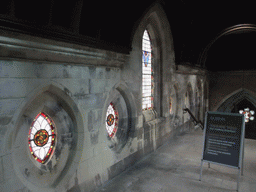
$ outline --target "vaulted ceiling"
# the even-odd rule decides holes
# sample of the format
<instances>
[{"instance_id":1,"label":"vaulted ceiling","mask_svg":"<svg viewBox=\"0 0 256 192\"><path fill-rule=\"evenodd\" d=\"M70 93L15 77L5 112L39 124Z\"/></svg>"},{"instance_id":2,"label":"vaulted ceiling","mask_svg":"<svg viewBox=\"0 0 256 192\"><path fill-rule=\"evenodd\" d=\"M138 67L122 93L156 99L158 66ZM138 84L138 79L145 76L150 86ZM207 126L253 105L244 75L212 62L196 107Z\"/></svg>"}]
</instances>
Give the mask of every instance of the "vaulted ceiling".
<instances>
[{"instance_id":1,"label":"vaulted ceiling","mask_svg":"<svg viewBox=\"0 0 256 192\"><path fill-rule=\"evenodd\" d=\"M170 25L174 42L175 59L176 64L187 63L204 66L211 71L236 70L248 70L255 69L254 65L255 61L254 54L256 50L256 26L255 28L256 20L254 6L254 1L195 0L150 0L141 2L132 0L126 1L98 1L70 0L65 1L61 0L52 0L36 1L28 0L24 1L16 0L0 1L0 27L6 29L43 37L66 41L80 44L84 44L99 48L108 49L120 52L128 53L131 49L131 36L135 27L143 16L156 2L160 4L165 12ZM236 26L242 26L245 24L253 24L248 26L245 30L237 30ZM230 27L234 29L226 33Z\"/></svg>"}]
</instances>

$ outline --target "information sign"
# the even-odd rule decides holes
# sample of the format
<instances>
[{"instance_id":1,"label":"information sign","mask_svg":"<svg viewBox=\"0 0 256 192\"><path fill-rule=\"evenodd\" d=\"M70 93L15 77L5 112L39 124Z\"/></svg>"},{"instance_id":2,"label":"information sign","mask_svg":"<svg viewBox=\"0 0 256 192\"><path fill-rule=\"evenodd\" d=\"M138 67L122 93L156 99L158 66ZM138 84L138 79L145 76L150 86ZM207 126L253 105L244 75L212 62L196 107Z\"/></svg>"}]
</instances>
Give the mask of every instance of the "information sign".
<instances>
[{"instance_id":1,"label":"information sign","mask_svg":"<svg viewBox=\"0 0 256 192\"><path fill-rule=\"evenodd\" d=\"M244 132L244 116L240 114L232 113L207 112L206 117L204 144L203 159L204 160L210 161L218 163L232 166L239 167L239 165L241 154L241 150Z\"/></svg>"},{"instance_id":2,"label":"information sign","mask_svg":"<svg viewBox=\"0 0 256 192\"><path fill-rule=\"evenodd\" d=\"M236 113L211 112L207 112L205 117L204 134L204 140L203 153L201 162L201 166L200 181L202 174L202 169L203 161L210 163L220 164L231 167L238 168L239 172L238 174L237 191L239 187L239 180L240 170L243 159L244 142L244 138L245 122L244 115Z\"/></svg>"}]
</instances>

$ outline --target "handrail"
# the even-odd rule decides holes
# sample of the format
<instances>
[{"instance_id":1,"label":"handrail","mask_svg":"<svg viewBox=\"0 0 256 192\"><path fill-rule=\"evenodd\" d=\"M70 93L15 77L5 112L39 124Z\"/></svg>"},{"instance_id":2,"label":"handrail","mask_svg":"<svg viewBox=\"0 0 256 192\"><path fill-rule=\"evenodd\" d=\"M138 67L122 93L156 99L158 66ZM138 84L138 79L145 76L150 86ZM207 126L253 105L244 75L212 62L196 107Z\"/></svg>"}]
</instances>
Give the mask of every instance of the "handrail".
<instances>
[{"instance_id":1,"label":"handrail","mask_svg":"<svg viewBox=\"0 0 256 192\"><path fill-rule=\"evenodd\" d=\"M199 120L196 119L196 118L188 108L184 108L186 109L183 109L183 113L184 113L188 112L192 118L193 119L193 123L196 125L198 125L198 123L202 130L204 129L203 123Z\"/></svg>"}]
</instances>

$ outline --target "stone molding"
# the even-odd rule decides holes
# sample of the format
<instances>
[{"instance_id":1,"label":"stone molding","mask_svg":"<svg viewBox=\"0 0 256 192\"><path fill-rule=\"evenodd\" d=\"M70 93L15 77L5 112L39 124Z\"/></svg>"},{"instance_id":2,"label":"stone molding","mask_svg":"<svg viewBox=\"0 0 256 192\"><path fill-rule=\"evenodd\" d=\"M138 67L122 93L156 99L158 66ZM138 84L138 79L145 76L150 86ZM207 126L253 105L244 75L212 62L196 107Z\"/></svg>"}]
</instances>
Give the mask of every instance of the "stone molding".
<instances>
[{"instance_id":1,"label":"stone molding","mask_svg":"<svg viewBox=\"0 0 256 192\"><path fill-rule=\"evenodd\" d=\"M0 30L0 58L10 60L21 60L43 62L43 63L48 62L54 63L71 64L100 66L115 67L121 68L124 64L128 56L127 54L119 53L113 51L103 50L75 44L69 43L37 37L32 36L3 30Z\"/></svg>"}]
</instances>

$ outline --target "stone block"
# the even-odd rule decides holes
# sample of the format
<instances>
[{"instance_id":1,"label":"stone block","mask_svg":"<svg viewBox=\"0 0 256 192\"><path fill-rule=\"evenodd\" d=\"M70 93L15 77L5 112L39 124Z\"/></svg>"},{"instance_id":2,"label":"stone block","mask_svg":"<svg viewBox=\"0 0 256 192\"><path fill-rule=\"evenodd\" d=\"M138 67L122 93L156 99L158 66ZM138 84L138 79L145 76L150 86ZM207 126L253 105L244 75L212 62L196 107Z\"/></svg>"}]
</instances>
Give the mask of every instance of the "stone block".
<instances>
[{"instance_id":1,"label":"stone block","mask_svg":"<svg viewBox=\"0 0 256 192\"><path fill-rule=\"evenodd\" d=\"M102 79L90 79L89 82L89 90L90 94L103 93L105 92L106 81Z\"/></svg>"},{"instance_id":2,"label":"stone block","mask_svg":"<svg viewBox=\"0 0 256 192\"><path fill-rule=\"evenodd\" d=\"M91 79L95 79L96 77L96 67L94 66L90 66L88 67L89 71L89 78Z\"/></svg>"},{"instance_id":3,"label":"stone block","mask_svg":"<svg viewBox=\"0 0 256 192\"><path fill-rule=\"evenodd\" d=\"M38 63L34 63L33 68L35 75L38 78L56 79L61 78L70 78L70 76L65 66L64 65L54 64L48 64Z\"/></svg>"},{"instance_id":4,"label":"stone block","mask_svg":"<svg viewBox=\"0 0 256 192\"><path fill-rule=\"evenodd\" d=\"M97 158L100 158L102 163L102 167L103 169L107 169L114 164L115 161L117 157L115 157L115 153L111 150L107 144L103 142L101 145L101 149L99 151L96 147L96 151L97 149L99 153L100 151L100 155L97 156Z\"/></svg>"},{"instance_id":5,"label":"stone block","mask_svg":"<svg viewBox=\"0 0 256 192\"><path fill-rule=\"evenodd\" d=\"M144 145L144 156L145 156L150 153L154 151L154 148L153 143L149 143L149 141L147 145Z\"/></svg>"},{"instance_id":6,"label":"stone block","mask_svg":"<svg viewBox=\"0 0 256 192\"><path fill-rule=\"evenodd\" d=\"M141 158L141 155L138 150L137 152L130 154L128 157L124 158L124 165L125 169L133 165Z\"/></svg>"},{"instance_id":7,"label":"stone block","mask_svg":"<svg viewBox=\"0 0 256 192\"><path fill-rule=\"evenodd\" d=\"M143 149L143 142L144 144L143 140L138 140L137 148L138 152L139 150Z\"/></svg>"},{"instance_id":8,"label":"stone block","mask_svg":"<svg viewBox=\"0 0 256 192\"><path fill-rule=\"evenodd\" d=\"M81 156L80 161L81 162L87 161L87 160L92 158L94 155L94 148L95 147L91 146L90 141L90 136L87 131L86 133L82 133L80 134L84 134L84 139L82 135L78 135L78 137L79 141L80 141L78 146L78 150L82 152L78 154L82 155ZM88 147L89 146L91 147Z\"/></svg>"},{"instance_id":9,"label":"stone block","mask_svg":"<svg viewBox=\"0 0 256 192\"><path fill-rule=\"evenodd\" d=\"M8 192L13 191L18 192L16 191L21 191L23 192L26 188L20 180L19 178L18 180L18 178L14 176L11 180L10 178L9 180L4 182L4 183L0 185L1 189L1 192L3 191L4 192ZM24 192L28 192L30 191L26 191Z\"/></svg>"},{"instance_id":10,"label":"stone block","mask_svg":"<svg viewBox=\"0 0 256 192\"><path fill-rule=\"evenodd\" d=\"M148 133L150 131L151 127L152 126L148 123L144 123L143 129L144 127L144 133Z\"/></svg>"},{"instance_id":11,"label":"stone block","mask_svg":"<svg viewBox=\"0 0 256 192\"><path fill-rule=\"evenodd\" d=\"M81 78L84 79L89 79L90 77L89 71L89 67L83 66L78 68L81 72Z\"/></svg>"},{"instance_id":12,"label":"stone block","mask_svg":"<svg viewBox=\"0 0 256 192\"><path fill-rule=\"evenodd\" d=\"M106 75L106 73L105 75L106 72L105 68L101 67L97 67L96 70L96 78L99 79L105 79Z\"/></svg>"},{"instance_id":13,"label":"stone block","mask_svg":"<svg viewBox=\"0 0 256 192\"><path fill-rule=\"evenodd\" d=\"M4 79L0 81L0 92L1 98L14 98L12 97L18 98L27 96L27 95L33 91L33 89L37 88L38 86L39 85L43 83L43 81L38 79L17 79L7 78L9 79Z\"/></svg>"},{"instance_id":14,"label":"stone block","mask_svg":"<svg viewBox=\"0 0 256 192\"><path fill-rule=\"evenodd\" d=\"M119 81L116 79L105 79L105 84L104 91L107 92L111 91L111 90Z\"/></svg>"},{"instance_id":15,"label":"stone block","mask_svg":"<svg viewBox=\"0 0 256 192\"><path fill-rule=\"evenodd\" d=\"M21 103L22 103L23 99L3 99L1 100L0 101L0 116L8 116L13 115L18 108Z\"/></svg>"},{"instance_id":16,"label":"stone block","mask_svg":"<svg viewBox=\"0 0 256 192\"><path fill-rule=\"evenodd\" d=\"M3 172L4 176L4 180L7 181L11 181L14 177L15 179L15 173L14 168L12 162L13 162L12 160L12 156L11 154L7 154L9 155L2 156Z\"/></svg>"},{"instance_id":17,"label":"stone block","mask_svg":"<svg viewBox=\"0 0 256 192\"><path fill-rule=\"evenodd\" d=\"M114 79L119 80L120 78L120 73L119 69L110 68L106 68L105 71L105 79Z\"/></svg>"},{"instance_id":18,"label":"stone block","mask_svg":"<svg viewBox=\"0 0 256 192\"><path fill-rule=\"evenodd\" d=\"M4 173L2 159L1 154L1 150L0 153L0 184L1 186L4 181ZM0 139L0 144L1 144L1 140ZM1 145L0 145L0 146L1 146Z\"/></svg>"},{"instance_id":19,"label":"stone block","mask_svg":"<svg viewBox=\"0 0 256 192\"><path fill-rule=\"evenodd\" d=\"M123 172L125 169L123 162L124 161L120 161L118 162L110 167L109 166L108 171L109 179L111 179Z\"/></svg>"},{"instance_id":20,"label":"stone block","mask_svg":"<svg viewBox=\"0 0 256 192\"><path fill-rule=\"evenodd\" d=\"M0 142L0 157L3 156L5 152L4 151L4 141L3 136L5 135L0 134L1 137ZM1 166L1 162L0 161L0 166ZM0 126L0 130L1 132L1 128ZM1 170L1 167L0 168Z\"/></svg>"},{"instance_id":21,"label":"stone block","mask_svg":"<svg viewBox=\"0 0 256 192\"><path fill-rule=\"evenodd\" d=\"M87 173L89 177L90 175L90 178L94 178L94 176L98 174L103 172L102 168L102 164L105 162L102 162L102 159L98 157L94 157L90 159L89 158L86 162L86 165L84 165L88 167L88 171Z\"/></svg>"},{"instance_id":22,"label":"stone block","mask_svg":"<svg viewBox=\"0 0 256 192\"><path fill-rule=\"evenodd\" d=\"M91 109L97 109L102 108L102 107L104 104L106 97L104 94L100 93L98 94L91 94L84 96L84 98L78 101L78 105L83 109L86 111L90 110Z\"/></svg>"},{"instance_id":23,"label":"stone block","mask_svg":"<svg viewBox=\"0 0 256 192\"><path fill-rule=\"evenodd\" d=\"M11 122L12 118L12 116L0 116L0 126L4 126L9 124ZM2 131L3 130L0 130L0 134Z\"/></svg>"},{"instance_id":24,"label":"stone block","mask_svg":"<svg viewBox=\"0 0 256 192\"><path fill-rule=\"evenodd\" d=\"M73 96L77 98L78 99L83 99L88 93L89 95L89 83L88 79L57 79L56 82L61 84L63 86L67 88L70 93L71 91L71 96Z\"/></svg>"},{"instance_id":25,"label":"stone block","mask_svg":"<svg viewBox=\"0 0 256 192\"><path fill-rule=\"evenodd\" d=\"M36 76L34 72L34 68L33 64L29 62L13 61L7 61L2 60L1 62L0 60L0 77L18 77L23 78L35 78Z\"/></svg>"},{"instance_id":26,"label":"stone block","mask_svg":"<svg viewBox=\"0 0 256 192\"><path fill-rule=\"evenodd\" d=\"M96 109L98 110L90 110L88 113L88 128L89 132L95 132L95 131L97 132L98 131L100 126L101 126L102 114L102 110L100 109Z\"/></svg>"},{"instance_id":27,"label":"stone block","mask_svg":"<svg viewBox=\"0 0 256 192\"><path fill-rule=\"evenodd\" d=\"M82 66L68 65L64 67L64 70L66 70L68 77L74 79L85 79L89 78L88 75L87 67Z\"/></svg>"}]
</instances>

